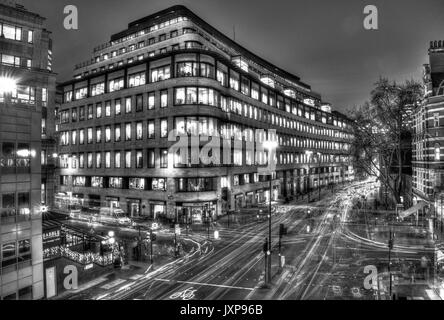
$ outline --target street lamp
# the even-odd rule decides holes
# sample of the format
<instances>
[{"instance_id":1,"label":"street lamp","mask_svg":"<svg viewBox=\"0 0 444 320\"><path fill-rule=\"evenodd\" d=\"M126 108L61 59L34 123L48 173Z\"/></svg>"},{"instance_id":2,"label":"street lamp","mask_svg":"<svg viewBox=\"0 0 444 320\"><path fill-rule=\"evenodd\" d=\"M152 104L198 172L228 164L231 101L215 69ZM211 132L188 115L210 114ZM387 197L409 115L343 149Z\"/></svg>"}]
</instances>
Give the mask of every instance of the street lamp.
<instances>
[{"instance_id":1,"label":"street lamp","mask_svg":"<svg viewBox=\"0 0 444 320\"><path fill-rule=\"evenodd\" d=\"M272 190L272 172L270 172L269 189L270 187L269 194L269 209L268 218L269 226L268 247L268 251L266 254L270 253L269 255L268 262L268 269L266 275L266 282L269 283L271 282L271 211L272 206L271 202ZM264 148L268 151L269 167L272 160L272 158L271 160L272 151L278 147L278 143L276 141L268 140L263 143Z\"/></svg>"},{"instance_id":2,"label":"street lamp","mask_svg":"<svg viewBox=\"0 0 444 320\"><path fill-rule=\"evenodd\" d=\"M0 76L0 95L6 94L7 93L11 93L15 91L17 87L17 85L16 80L10 77L4 76Z\"/></svg>"}]
</instances>

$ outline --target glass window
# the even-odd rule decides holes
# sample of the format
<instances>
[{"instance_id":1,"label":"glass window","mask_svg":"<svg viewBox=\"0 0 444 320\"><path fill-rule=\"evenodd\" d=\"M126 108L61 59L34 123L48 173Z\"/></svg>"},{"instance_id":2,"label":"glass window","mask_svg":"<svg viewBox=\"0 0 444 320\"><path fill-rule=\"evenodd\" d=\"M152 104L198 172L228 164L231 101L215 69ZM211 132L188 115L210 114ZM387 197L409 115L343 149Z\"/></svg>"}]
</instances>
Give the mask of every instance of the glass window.
<instances>
[{"instance_id":1,"label":"glass window","mask_svg":"<svg viewBox=\"0 0 444 320\"><path fill-rule=\"evenodd\" d=\"M129 87L133 87L143 85L146 83L145 80L145 72L141 72L139 73L133 74L129 76L129 81L128 79L129 85Z\"/></svg>"},{"instance_id":2,"label":"glass window","mask_svg":"<svg viewBox=\"0 0 444 320\"><path fill-rule=\"evenodd\" d=\"M110 151L106 151L105 154L105 168L110 168L111 166L111 153Z\"/></svg>"},{"instance_id":3,"label":"glass window","mask_svg":"<svg viewBox=\"0 0 444 320\"><path fill-rule=\"evenodd\" d=\"M102 137L102 131L101 127L97 127L96 130L96 143L101 143Z\"/></svg>"},{"instance_id":4,"label":"glass window","mask_svg":"<svg viewBox=\"0 0 444 320\"><path fill-rule=\"evenodd\" d=\"M91 186L94 187L99 188L103 188L103 177L96 176L92 176L91 179Z\"/></svg>"},{"instance_id":5,"label":"glass window","mask_svg":"<svg viewBox=\"0 0 444 320\"><path fill-rule=\"evenodd\" d=\"M120 115L121 113L121 99L116 99L115 102L115 115Z\"/></svg>"},{"instance_id":6,"label":"glass window","mask_svg":"<svg viewBox=\"0 0 444 320\"><path fill-rule=\"evenodd\" d=\"M154 139L155 137L154 120L148 120L147 129L147 135L148 139Z\"/></svg>"},{"instance_id":7,"label":"glass window","mask_svg":"<svg viewBox=\"0 0 444 320\"><path fill-rule=\"evenodd\" d=\"M185 88L176 88L175 91L175 100L174 104L176 105L180 105L185 104L185 92L186 92Z\"/></svg>"},{"instance_id":8,"label":"glass window","mask_svg":"<svg viewBox=\"0 0 444 320\"><path fill-rule=\"evenodd\" d=\"M177 75L178 77L197 76L197 71L198 71L197 67L197 63L193 62L181 62L177 63Z\"/></svg>"},{"instance_id":9,"label":"glass window","mask_svg":"<svg viewBox=\"0 0 444 320\"><path fill-rule=\"evenodd\" d=\"M111 127L112 126L108 125L106 126L105 127L105 142L110 142L111 140Z\"/></svg>"},{"instance_id":10,"label":"glass window","mask_svg":"<svg viewBox=\"0 0 444 320\"><path fill-rule=\"evenodd\" d=\"M115 142L117 142L121 141L121 128L120 124L116 124L115 127Z\"/></svg>"},{"instance_id":11,"label":"glass window","mask_svg":"<svg viewBox=\"0 0 444 320\"><path fill-rule=\"evenodd\" d=\"M101 152L96 152L96 168L101 168Z\"/></svg>"},{"instance_id":12,"label":"glass window","mask_svg":"<svg viewBox=\"0 0 444 320\"><path fill-rule=\"evenodd\" d=\"M155 150L153 149L147 149L147 157L148 167L150 168L154 168L155 166Z\"/></svg>"},{"instance_id":13,"label":"glass window","mask_svg":"<svg viewBox=\"0 0 444 320\"><path fill-rule=\"evenodd\" d=\"M143 154L142 150L136 150L136 168L143 168Z\"/></svg>"},{"instance_id":14,"label":"glass window","mask_svg":"<svg viewBox=\"0 0 444 320\"><path fill-rule=\"evenodd\" d=\"M142 111L143 109L143 96L144 95L140 94L136 96L136 112Z\"/></svg>"},{"instance_id":15,"label":"glass window","mask_svg":"<svg viewBox=\"0 0 444 320\"><path fill-rule=\"evenodd\" d=\"M167 107L168 105L168 92L167 90L163 90L163 92L162 90L160 94L161 100L161 108Z\"/></svg>"},{"instance_id":16,"label":"glass window","mask_svg":"<svg viewBox=\"0 0 444 320\"><path fill-rule=\"evenodd\" d=\"M168 149L160 149L160 167L163 168L167 168L168 166Z\"/></svg>"},{"instance_id":17,"label":"glass window","mask_svg":"<svg viewBox=\"0 0 444 320\"><path fill-rule=\"evenodd\" d=\"M193 104L197 103L197 88L191 87L187 87L186 90L186 103L189 104Z\"/></svg>"},{"instance_id":18,"label":"glass window","mask_svg":"<svg viewBox=\"0 0 444 320\"><path fill-rule=\"evenodd\" d=\"M206 63L200 63L200 76L203 77L214 78L214 66L210 64Z\"/></svg>"},{"instance_id":19,"label":"glass window","mask_svg":"<svg viewBox=\"0 0 444 320\"><path fill-rule=\"evenodd\" d=\"M164 138L168 136L168 120L166 119L161 119L160 124L160 130L161 138Z\"/></svg>"},{"instance_id":20,"label":"glass window","mask_svg":"<svg viewBox=\"0 0 444 320\"><path fill-rule=\"evenodd\" d=\"M114 79L109 81L109 92L112 92L123 89L124 85L124 79L122 78L117 78L119 79Z\"/></svg>"},{"instance_id":21,"label":"glass window","mask_svg":"<svg viewBox=\"0 0 444 320\"><path fill-rule=\"evenodd\" d=\"M131 123L126 123L125 126L125 141L130 141L131 139Z\"/></svg>"},{"instance_id":22,"label":"glass window","mask_svg":"<svg viewBox=\"0 0 444 320\"><path fill-rule=\"evenodd\" d=\"M88 128L87 131L87 143L89 144L93 143L93 128Z\"/></svg>"},{"instance_id":23,"label":"glass window","mask_svg":"<svg viewBox=\"0 0 444 320\"><path fill-rule=\"evenodd\" d=\"M125 97L125 113L131 113L132 109L132 104L131 97L127 97L126 99Z\"/></svg>"},{"instance_id":24,"label":"glass window","mask_svg":"<svg viewBox=\"0 0 444 320\"><path fill-rule=\"evenodd\" d=\"M96 118L101 118L102 116L102 105L101 103L97 103L96 106Z\"/></svg>"},{"instance_id":25,"label":"glass window","mask_svg":"<svg viewBox=\"0 0 444 320\"><path fill-rule=\"evenodd\" d=\"M149 94L148 92L148 109L150 110L155 108L155 94L154 92L150 92Z\"/></svg>"},{"instance_id":26,"label":"glass window","mask_svg":"<svg viewBox=\"0 0 444 320\"><path fill-rule=\"evenodd\" d=\"M151 69L151 76L152 82L155 82L169 79L170 77L170 66L168 65L169 66L165 66L153 69L152 71Z\"/></svg>"},{"instance_id":27,"label":"glass window","mask_svg":"<svg viewBox=\"0 0 444 320\"><path fill-rule=\"evenodd\" d=\"M103 94L105 90L105 83L100 83L92 85L91 90L91 96L95 96Z\"/></svg>"},{"instance_id":28,"label":"glass window","mask_svg":"<svg viewBox=\"0 0 444 320\"><path fill-rule=\"evenodd\" d=\"M125 151L125 168L131 168L131 151Z\"/></svg>"},{"instance_id":29,"label":"glass window","mask_svg":"<svg viewBox=\"0 0 444 320\"><path fill-rule=\"evenodd\" d=\"M105 116L107 117L111 117L111 101L106 101L105 104Z\"/></svg>"},{"instance_id":30,"label":"glass window","mask_svg":"<svg viewBox=\"0 0 444 320\"><path fill-rule=\"evenodd\" d=\"M231 88L238 91L239 89L239 74L237 72L231 71L230 72L230 88Z\"/></svg>"},{"instance_id":31,"label":"glass window","mask_svg":"<svg viewBox=\"0 0 444 320\"><path fill-rule=\"evenodd\" d=\"M115 160L114 164L115 168L120 168L121 166L121 155L120 151L115 151Z\"/></svg>"}]
</instances>

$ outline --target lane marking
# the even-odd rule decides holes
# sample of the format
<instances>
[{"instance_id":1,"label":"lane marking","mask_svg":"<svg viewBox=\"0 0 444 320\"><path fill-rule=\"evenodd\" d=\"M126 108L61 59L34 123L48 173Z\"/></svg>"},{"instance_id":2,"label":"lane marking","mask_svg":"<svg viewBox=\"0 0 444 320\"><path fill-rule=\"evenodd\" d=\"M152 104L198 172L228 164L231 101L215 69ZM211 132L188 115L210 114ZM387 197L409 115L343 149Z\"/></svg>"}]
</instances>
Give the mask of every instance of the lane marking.
<instances>
[{"instance_id":1,"label":"lane marking","mask_svg":"<svg viewBox=\"0 0 444 320\"><path fill-rule=\"evenodd\" d=\"M108 289L107 290L112 288L122 283L127 281L128 280L121 279L117 279L107 284L100 287L100 288L104 289Z\"/></svg>"},{"instance_id":2,"label":"lane marking","mask_svg":"<svg viewBox=\"0 0 444 320\"><path fill-rule=\"evenodd\" d=\"M253 291L255 289L253 288L241 287L235 286L223 285L219 284L203 283L198 282L174 280L156 278L152 280L166 282L182 283L185 284L190 284L204 286L210 286L224 288L236 289Z\"/></svg>"}]
</instances>

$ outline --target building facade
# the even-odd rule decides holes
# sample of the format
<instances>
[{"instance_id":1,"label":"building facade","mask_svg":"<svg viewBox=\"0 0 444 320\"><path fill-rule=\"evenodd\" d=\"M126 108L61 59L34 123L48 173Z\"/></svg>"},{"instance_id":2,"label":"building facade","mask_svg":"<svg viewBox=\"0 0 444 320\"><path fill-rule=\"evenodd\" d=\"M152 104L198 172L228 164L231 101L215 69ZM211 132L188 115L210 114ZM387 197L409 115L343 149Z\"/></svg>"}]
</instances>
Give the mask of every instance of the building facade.
<instances>
[{"instance_id":1,"label":"building facade","mask_svg":"<svg viewBox=\"0 0 444 320\"><path fill-rule=\"evenodd\" d=\"M421 201L427 206L429 211L433 216L442 221L442 207L444 203L443 199L444 195L443 191L444 183L444 159L443 155L444 147L444 41L431 41L429 51L429 63L424 65L423 71L424 89L425 96L422 105L415 110L414 116L414 120L413 165L413 193L417 202Z\"/></svg>"},{"instance_id":2,"label":"building facade","mask_svg":"<svg viewBox=\"0 0 444 320\"><path fill-rule=\"evenodd\" d=\"M42 124L45 124L48 104L55 91L55 77L51 70L51 45L50 34L43 26L44 18L27 10L21 5L0 3L0 205L0 259L1 263L0 274L0 299L39 299L44 296L43 275L41 210L41 182Z\"/></svg>"},{"instance_id":3,"label":"building facade","mask_svg":"<svg viewBox=\"0 0 444 320\"><path fill-rule=\"evenodd\" d=\"M59 114L59 154L60 165L56 203L57 207L66 209L68 205L119 208L129 216L162 217L197 223L207 216L215 218L231 210L255 206L270 198L269 176L258 174L258 168L266 164L268 152L260 147L251 150L248 143L276 139L279 144L275 152L276 167L272 174L272 199L289 198L306 192L308 187L342 182L353 178L353 170L348 157L351 134L351 127L346 117L321 102L321 97L298 77L275 66L252 53L221 33L183 6L175 6L128 24L128 29L112 36L110 41L95 48L92 59L76 66L73 79L59 86L63 99ZM176 140L167 139L172 129L189 140L201 136L199 144L201 151L206 142L203 136L210 136L220 142L221 157L228 161L209 164L194 158L192 151L186 157L171 150ZM231 141L230 148L223 149L224 141Z\"/></svg>"}]
</instances>

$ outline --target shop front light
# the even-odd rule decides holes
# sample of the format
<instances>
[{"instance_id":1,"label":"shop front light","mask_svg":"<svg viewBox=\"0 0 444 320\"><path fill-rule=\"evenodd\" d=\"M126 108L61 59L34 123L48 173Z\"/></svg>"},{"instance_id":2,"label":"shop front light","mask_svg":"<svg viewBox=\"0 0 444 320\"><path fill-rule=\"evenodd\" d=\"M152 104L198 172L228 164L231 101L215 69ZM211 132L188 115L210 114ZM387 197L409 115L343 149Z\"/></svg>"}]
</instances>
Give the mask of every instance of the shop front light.
<instances>
[{"instance_id":1,"label":"shop front light","mask_svg":"<svg viewBox=\"0 0 444 320\"><path fill-rule=\"evenodd\" d=\"M10 77L0 76L0 94L11 93L15 91L17 87L17 85L16 80Z\"/></svg>"}]
</instances>

